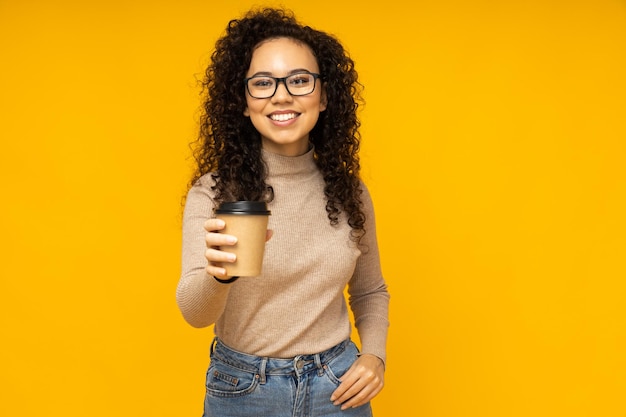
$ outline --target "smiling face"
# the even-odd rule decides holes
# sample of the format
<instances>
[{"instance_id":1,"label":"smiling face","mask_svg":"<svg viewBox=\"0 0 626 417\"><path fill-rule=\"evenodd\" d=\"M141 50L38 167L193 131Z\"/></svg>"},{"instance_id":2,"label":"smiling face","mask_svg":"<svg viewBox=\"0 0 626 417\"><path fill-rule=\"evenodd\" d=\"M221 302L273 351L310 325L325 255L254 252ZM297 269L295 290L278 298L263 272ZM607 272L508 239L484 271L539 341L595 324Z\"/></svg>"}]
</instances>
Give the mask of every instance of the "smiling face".
<instances>
[{"instance_id":1,"label":"smiling face","mask_svg":"<svg viewBox=\"0 0 626 417\"><path fill-rule=\"evenodd\" d=\"M246 100L247 106L244 112L245 116L250 118L254 126L261 135L263 148L271 152L288 156L295 156L303 154L308 151L309 134L317 122L320 113L326 109L326 95L322 83L318 78L316 88L311 94L300 96L292 96L287 90L283 83L279 83L275 95L269 98L262 99L252 98L246 90ZM313 73L319 73L319 67L313 54L308 46L288 38L278 38L265 41L259 44L254 51L246 77L262 75L276 77L285 77L295 73L306 71Z\"/></svg>"}]
</instances>

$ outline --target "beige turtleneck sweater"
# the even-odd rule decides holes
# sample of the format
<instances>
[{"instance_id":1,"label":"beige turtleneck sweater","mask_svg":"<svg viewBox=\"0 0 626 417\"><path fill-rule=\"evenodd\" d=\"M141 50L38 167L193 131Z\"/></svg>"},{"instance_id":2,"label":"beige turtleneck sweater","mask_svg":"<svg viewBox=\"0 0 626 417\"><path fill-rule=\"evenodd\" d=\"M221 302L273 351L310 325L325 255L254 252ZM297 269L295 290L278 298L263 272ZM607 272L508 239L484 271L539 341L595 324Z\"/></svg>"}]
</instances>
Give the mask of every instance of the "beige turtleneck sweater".
<instances>
[{"instance_id":1,"label":"beige turtleneck sweater","mask_svg":"<svg viewBox=\"0 0 626 417\"><path fill-rule=\"evenodd\" d=\"M189 191L184 212L182 256L182 272L177 291L177 302L184 317L193 327L204 327L215 323L215 334L227 345L236 350L254 355L281 358L324 351L349 337L351 329L344 291L348 287L349 301L361 342L362 353L371 353L385 360L389 295L381 273L372 202L365 186L363 196L366 233L359 247L349 238L350 228L344 217L338 226L331 226L325 209L324 180L314 161L312 150L302 156L288 157L262 151L269 170L267 183L274 188L275 199L268 205L271 212L268 227L273 230L273 237L267 242L262 273L257 277L243 277L231 284L220 284L206 273L204 221L213 216L212 178L207 174Z\"/></svg>"}]
</instances>

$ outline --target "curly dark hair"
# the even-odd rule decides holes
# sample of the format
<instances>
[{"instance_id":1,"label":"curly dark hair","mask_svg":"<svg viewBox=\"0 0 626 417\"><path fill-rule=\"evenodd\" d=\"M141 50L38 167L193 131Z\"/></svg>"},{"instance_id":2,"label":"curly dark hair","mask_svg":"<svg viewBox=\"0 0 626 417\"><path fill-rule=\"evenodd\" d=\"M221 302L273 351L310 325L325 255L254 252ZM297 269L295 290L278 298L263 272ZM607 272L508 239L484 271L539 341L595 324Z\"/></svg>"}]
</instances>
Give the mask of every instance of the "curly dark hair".
<instances>
[{"instance_id":1,"label":"curly dark hair","mask_svg":"<svg viewBox=\"0 0 626 417\"><path fill-rule=\"evenodd\" d=\"M240 19L230 21L223 36L217 41L202 82L203 104L199 134L194 153L197 166L190 182L190 187L204 174L210 173L215 181L215 201L258 200L272 201L274 191L265 183L267 169L261 157L261 138L249 119L243 115L246 106L244 79L256 47L265 40L285 37L307 45L317 60L327 94L327 107L308 136L315 149L314 157L325 181L326 210L331 224L338 224L341 211L346 213L352 236L358 242L364 233L365 218L360 197L362 192L359 178L360 164L358 155L360 139L357 109L363 101L361 95L362 87L358 80L353 61L335 37L299 23L290 10L264 8L250 11Z\"/></svg>"}]
</instances>

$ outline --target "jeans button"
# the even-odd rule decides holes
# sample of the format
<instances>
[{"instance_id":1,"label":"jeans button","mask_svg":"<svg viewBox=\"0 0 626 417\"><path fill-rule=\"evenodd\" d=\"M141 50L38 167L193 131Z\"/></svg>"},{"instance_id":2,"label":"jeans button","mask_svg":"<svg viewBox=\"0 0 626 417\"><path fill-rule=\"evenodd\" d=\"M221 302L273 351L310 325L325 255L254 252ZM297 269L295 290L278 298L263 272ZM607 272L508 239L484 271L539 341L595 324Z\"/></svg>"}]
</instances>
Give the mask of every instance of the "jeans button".
<instances>
[{"instance_id":1,"label":"jeans button","mask_svg":"<svg viewBox=\"0 0 626 417\"><path fill-rule=\"evenodd\" d=\"M298 369L302 369L304 365L304 361L302 359L298 359L296 363L296 368Z\"/></svg>"}]
</instances>

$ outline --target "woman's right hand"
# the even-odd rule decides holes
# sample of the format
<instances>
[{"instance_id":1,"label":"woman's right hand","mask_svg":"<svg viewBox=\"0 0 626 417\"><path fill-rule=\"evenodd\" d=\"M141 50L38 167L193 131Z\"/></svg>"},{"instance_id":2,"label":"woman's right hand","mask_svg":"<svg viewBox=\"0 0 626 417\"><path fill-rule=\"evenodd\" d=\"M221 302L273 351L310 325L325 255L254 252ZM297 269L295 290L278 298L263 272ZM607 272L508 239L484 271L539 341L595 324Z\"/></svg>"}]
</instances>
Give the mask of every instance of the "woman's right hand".
<instances>
[{"instance_id":1,"label":"woman's right hand","mask_svg":"<svg viewBox=\"0 0 626 417\"><path fill-rule=\"evenodd\" d=\"M226 271L222 266L223 263L233 263L236 259L235 254L220 250L225 246L233 246L238 241L235 236L219 233L225 227L225 223L222 219L212 218L205 222L204 227L207 232L205 238L206 247L205 256L208 262L206 269L207 274L221 278L226 278Z\"/></svg>"},{"instance_id":2,"label":"woman's right hand","mask_svg":"<svg viewBox=\"0 0 626 417\"><path fill-rule=\"evenodd\" d=\"M237 256L233 253L225 251L221 248L235 245L237 241L236 236L220 233L225 227L225 223L222 219L212 218L205 222L204 227L207 232L205 238L206 247L205 256L208 262L206 269L207 274L221 278L227 278L226 271L222 265L225 263L230 263L235 262ZM268 229L266 239L267 240L271 239L272 231Z\"/></svg>"}]
</instances>

